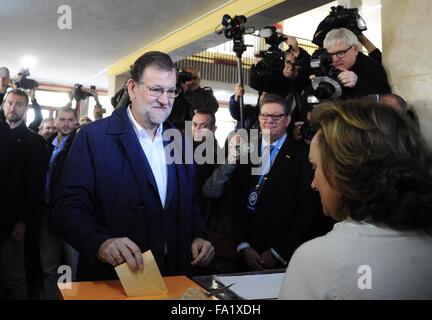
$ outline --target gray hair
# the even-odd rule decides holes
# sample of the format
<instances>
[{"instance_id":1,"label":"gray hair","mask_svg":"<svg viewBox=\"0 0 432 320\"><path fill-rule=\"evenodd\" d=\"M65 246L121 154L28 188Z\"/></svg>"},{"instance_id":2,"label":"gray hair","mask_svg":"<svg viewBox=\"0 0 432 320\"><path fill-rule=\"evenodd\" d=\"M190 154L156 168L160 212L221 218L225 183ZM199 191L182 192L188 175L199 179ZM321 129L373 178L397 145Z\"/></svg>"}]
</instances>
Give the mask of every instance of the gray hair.
<instances>
[{"instance_id":1,"label":"gray hair","mask_svg":"<svg viewBox=\"0 0 432 320\"><path fill-rule=\"evenodd\" d=\"M39 127L39 129L40 131L43 127L45 123L49 122L54 121L54 118L53 117L49 117L44 119L43 119Z\"/></svg>"},{"instance_id":2,"label":"gray hair","mask_svg":"<svg viewBox=\"0 0 432 320\"><path fill-rule=\"evenodd\" d=\"M356 35L351 31L345 28L340 28L338 29L334 29L327 33L323 43L324 48L327 49L340 43L345 43L349 46L356 46L360 49L360 45Z\"/></svg>"}]
</instances>

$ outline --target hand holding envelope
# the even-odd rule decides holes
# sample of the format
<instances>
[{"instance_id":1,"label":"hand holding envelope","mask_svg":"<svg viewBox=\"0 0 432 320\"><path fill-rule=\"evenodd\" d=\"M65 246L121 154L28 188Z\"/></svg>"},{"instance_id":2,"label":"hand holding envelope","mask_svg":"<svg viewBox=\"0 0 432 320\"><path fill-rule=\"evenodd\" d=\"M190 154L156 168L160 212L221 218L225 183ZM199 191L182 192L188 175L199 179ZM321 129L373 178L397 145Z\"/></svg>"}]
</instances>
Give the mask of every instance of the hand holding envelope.
<instances>
[{"instance_id":1,"label":"hand holding envelope","mask_svg":"<svg viewBox=\"0 0 432 320\"><path fill-rule=\"evenodd\" d=\"M125 291L128 296L149 296L164 295L168 293L165 283L151 251L149 250L142 254L144 263L144 267L134 272L128 264L129 263L124 263L114 268Z\"/></svg>"}]
</instances>

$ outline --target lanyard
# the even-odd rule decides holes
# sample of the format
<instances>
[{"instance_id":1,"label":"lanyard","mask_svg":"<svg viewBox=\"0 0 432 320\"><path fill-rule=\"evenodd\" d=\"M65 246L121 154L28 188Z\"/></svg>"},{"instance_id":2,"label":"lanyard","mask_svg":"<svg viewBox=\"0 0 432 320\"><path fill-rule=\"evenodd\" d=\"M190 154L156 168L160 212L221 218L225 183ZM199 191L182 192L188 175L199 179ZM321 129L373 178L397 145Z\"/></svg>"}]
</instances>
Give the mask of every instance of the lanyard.
<instances>
[{"instance_id":1,"label":"lanyard","mask_svg":"<svg viewBox=\"0 0 432 320\"><path fill-rule=\"evenodd\" d=\"M270 153L270 161L266 162L265 166L262 172L263 172L261 176L260 177L258 184L255 189L259 189L261 186L264 180L264 179L268 172L283 143L284 143L286 139L286 135L285 135L277 141L276 145L273 146L273 150ZM271 146L270 144L270 148L271 150Z\"/></svg>"}]
</instances>

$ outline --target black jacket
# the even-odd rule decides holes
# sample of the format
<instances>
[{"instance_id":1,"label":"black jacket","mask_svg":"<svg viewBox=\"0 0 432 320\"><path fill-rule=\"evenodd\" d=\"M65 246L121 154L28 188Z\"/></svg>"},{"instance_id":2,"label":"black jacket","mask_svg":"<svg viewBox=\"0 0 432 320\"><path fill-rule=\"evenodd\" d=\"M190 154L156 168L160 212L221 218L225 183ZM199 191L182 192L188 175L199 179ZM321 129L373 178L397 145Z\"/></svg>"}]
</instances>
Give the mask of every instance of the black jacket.
<instances>
[{"instance_id":1,"label":"black jacket","mask_svg":"<svg viewBox=\"0 0 432 320\"><path fill-rule=\"evenodd\" d=\"M367 56L360 52L359 53L355 63L350 70L355 73L359 77L355 86L356 87L350 88L343 87L341 99L344 99L361 97L372 94L382 94L391 93L391 89L388 81L386 72L381 63L372 58Z\"/></svg>"},{"instance_id":2,"label":"black jacket","mask_svg":"<svg viewBox=\"0 0 432 320\"><path fill-rule=\"evenodd\" d=\"M3 170L2 183L6 188L2 192L2 204L0 230L0 239L4 239L10 237L13 226L18 222L28 222L31 218L32 220L41 208L43 196L43 184L46 171L46 167L48 155L48 151L42 137L29 130L26 125L23 123L13 130L9 129L9 160L6 165L6 170Z\"/></svg>"}]
</instances>

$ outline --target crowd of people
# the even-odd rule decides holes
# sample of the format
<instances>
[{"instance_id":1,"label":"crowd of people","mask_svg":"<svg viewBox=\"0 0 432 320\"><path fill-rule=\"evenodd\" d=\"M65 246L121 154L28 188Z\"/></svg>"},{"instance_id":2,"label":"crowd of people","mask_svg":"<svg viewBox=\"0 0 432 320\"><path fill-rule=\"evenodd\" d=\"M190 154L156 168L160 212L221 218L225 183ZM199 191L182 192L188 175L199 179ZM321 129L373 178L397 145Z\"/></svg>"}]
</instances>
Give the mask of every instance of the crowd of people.
<instances>
[{"instance_id":1,"label":"crowd of people","mask_svg":"<svg viewBox=\"0 0 432 320\"><path fill-rule=\"evenodd\" d=\"M1 78L2 108L0 126L1 159L0 168L4 214L0 230L0 296L9 299L57 299L58 266L66 265L71 268L73 281L116 280L115 267L126 262L133 270L144 268L142 252L151 250L162 275L198 275L286 268L280 299L391 299L432 298L432 159L430 149L422 137L413 111L403 99L392 92L378 51L365 36L340 27L327 33L323 45L337 72L336 80L342 88L340 97L311 104L307 98L315 91L310 82L316 77L310 67L310 56L293 37L288 36L283 69L263 71L259 61L251 68L250 85L259 92L258 106L244 106L244 121L230 134L221 149L215 138L218 103L211 89L200 86L200 71L193 67L185 68L191 77L178 82L176 66L168 54L160 52L146 52L133 63L125 89L130 103L118 106L110 116L93 122L86 116L80 117L78 127L76 110L68 107L58 109L54 118L47 118L27 127L24 120L30 101L37 106L37 101L20 88L7 91L8 75ZM238 83L228 105L233 118L240 121L239 98L245 91ZM373 271L373 286L358 286L359 268L366 265ZM367 46L370 56L361 53L361 43ZM180 154L180 161L172 161L172 154Z\"/></svg>"}]
</instances>

